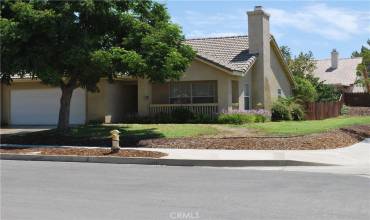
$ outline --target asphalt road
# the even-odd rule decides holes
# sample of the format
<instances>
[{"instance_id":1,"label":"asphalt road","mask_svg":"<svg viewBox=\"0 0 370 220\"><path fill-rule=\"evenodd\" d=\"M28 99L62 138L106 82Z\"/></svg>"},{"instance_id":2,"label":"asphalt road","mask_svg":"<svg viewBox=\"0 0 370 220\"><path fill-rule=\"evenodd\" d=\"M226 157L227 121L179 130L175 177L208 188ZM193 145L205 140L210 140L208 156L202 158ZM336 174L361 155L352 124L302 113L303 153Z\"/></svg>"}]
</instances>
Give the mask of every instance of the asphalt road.
<instances>
[{"instance_id":1,"label":"asphalt road","mask_svg":"<svg viewBox=\"0 0 370 220\"><path fill-rule=\"evenodd\" d=\"M126 219L130 220L141 219L147 220L156 219L160 220L171 219L228 219L285 219L370 219L370 178L357 176L314 173L279 171L261 171L237 169L185 167L175 167L107 164L77 163L8 161L1 161L1 220L18 219L36 220L69 219L115 219L119 220Z\"/></svg>"}]
</instances>

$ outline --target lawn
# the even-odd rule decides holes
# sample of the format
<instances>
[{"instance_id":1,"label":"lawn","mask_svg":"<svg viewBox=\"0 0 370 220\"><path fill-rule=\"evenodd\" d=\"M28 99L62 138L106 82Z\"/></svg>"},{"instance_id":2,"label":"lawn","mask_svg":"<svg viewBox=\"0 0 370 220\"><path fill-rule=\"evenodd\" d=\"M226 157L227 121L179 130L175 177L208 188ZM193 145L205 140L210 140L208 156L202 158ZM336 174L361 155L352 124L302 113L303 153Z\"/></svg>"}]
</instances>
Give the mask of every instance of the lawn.
<instances>
[{"instance_id":1,"label":"lawn","mask_svg":"<svg viewBox=\"0 0 370 220\"><path fill-rule=\"evenodd\" d=\"M304 121L291 121L275 122L257 123L241 125L241 127L254 129L261 132L269 134L284 135L300 135L316 133L324 132L333 129L340 128L348 126L357 125L370 125L370 116L364 116L360 117L341 117L322 120Z\"/></svg>"},{"instance_id":2,"label":"lawn","mask_svg":"<svg viewBox=\"0 0 370 220\"><path fill-rule=\"evenodd\" d=\"M74 127L70 129L70 131L63 133L58 133L55 129L28 133L1 135L1 142L4 143L14 144L55 145L88 146L110 146L111 144L110 131L116 129L120 131L121 143L122 146L135 146L142 140L148 139L165 138L197 137L195 136L216 134L218 130L210 125L202 124L118 124L114 125L90 125Z\"/></svg>"},{"instance_id":3,"label":"lawn","mask_svg":"<svg viewBox=\"0 0 370 220\"><path fill-rule=\"evenodd\" d=\"M110 136L110 131L116 129L121 132L120 136L123 137L127 136L152 137L176 138L183 137L191 137L195 136L217 134L217 129L209 125L205 124L116 124L114 125L92 125L76 127L71 129L70 134L75 137L84 137L88 136L93 137L106 137Z\"/></svg>"}]
</instances>

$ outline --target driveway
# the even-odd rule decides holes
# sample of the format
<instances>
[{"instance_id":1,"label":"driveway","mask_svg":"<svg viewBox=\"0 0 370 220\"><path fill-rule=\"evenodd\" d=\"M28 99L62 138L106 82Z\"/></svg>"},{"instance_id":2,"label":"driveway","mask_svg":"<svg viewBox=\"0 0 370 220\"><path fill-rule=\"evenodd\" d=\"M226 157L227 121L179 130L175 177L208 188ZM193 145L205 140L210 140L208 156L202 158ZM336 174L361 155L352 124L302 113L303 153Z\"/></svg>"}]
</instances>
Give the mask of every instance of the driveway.
<instances>
[{"instance_id":1,"label":"driveway","mask_svg":"<svg viewBox=\"0 0 370 220\"><path fill-rule=\"evenodd\" d=\"M18 126L14 127L10 127L0 128L0 135L5 134L13 134L26 133L39 131L46 130L53 128L55 128L52 126Z\"/></svg>"},{"instance_id":2,"label":"driveway","mask_svg":"<svg viewBox=\"0 0 370 220\"><path fill-rule=\"evenodd\" d=\"M22 219L32 220L47 219L87 219L92 220L109 219L159 219L163 220L182 219L216 220L265 219L300 219L305 220L312 219L370 219L370 211L369 207L370 197L369 189L370 185L370 178L348 175L337 175L317 173L274 171L259 171L218 168L176 167L109 164L46 162L14 161L2 161L0 162L1 172L1 219L5 220Z\"/></svg>"}]
</instances>

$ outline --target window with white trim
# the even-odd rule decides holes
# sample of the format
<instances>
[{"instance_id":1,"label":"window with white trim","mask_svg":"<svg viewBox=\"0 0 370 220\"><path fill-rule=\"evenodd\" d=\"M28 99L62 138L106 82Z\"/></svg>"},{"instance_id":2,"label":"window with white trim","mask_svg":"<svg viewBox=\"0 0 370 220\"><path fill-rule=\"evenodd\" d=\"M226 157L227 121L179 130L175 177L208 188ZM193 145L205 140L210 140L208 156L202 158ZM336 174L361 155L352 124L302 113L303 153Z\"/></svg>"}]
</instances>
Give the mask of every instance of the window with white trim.
<instances>
[{"instance_id":1,"label":"window with white trim","mask_svg":"<svg viewBox=\"0 0 370 220\"><path fill-rule=\"evenodd\" d=\"M282 93L282 89L278 89L277 91L279 99L280 98L283 96Z\"/></svg>"},{"instance_id":2,"label":"window with white trim","mask_svg":"<svg viewBox=\"0 0 370 220\"><path fill-rule=\"evenodd\" d=\"M249 110L250 108L250 95L249 84L245 84L244 93L244 108L245 110Z\"/></svg>"},{"instance_id":3,"label":"window with white trim","mask_svg":"<svg viewBox=\"0 0 370 220\"><path fill-rule=\"evenodd\" d=\"M170 84L170 104L182 104L203 103L217 103L216 92L216 81L207 81L205 82L175 82Z\"/></svg>"}]
</instances>

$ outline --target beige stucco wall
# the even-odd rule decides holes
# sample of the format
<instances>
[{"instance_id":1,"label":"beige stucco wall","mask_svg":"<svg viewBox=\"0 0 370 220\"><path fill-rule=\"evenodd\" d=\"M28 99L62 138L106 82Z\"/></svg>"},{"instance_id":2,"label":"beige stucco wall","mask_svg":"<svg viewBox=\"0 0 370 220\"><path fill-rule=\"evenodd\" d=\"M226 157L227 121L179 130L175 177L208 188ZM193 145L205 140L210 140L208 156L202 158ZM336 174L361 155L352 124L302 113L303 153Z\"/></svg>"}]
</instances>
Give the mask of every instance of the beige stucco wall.
<instances>
[{"instance_id":1,"label":"beige stucco wall","mask_svg":"<svg viewBox=\"0 0 370 220\"><path fill-rule=\"evenodd\" d=\"M266 78L266 89L267 95L267 102L271 103L277 100L278 96L278 89L282 89L282 96L284 97L288 97L292 95L292 86L287 76L287 74L283 68L282 64L279 60L277 55L274 49L271 48L270 53L270 65L271 73L270 77Z\"/></svg>"},{"instance_id":2,"label":"beige stucco wall","mask_svg":"<svg viewBox=\"0 0 370 220\"><path fill-rule=\"evenodd\" d=\"M110 84L107 80L101 80L98 84L99 92L87 92L87 121L109 122L109 121L105 121L106 116L110 117L110 123L111 122L116 123L121 122L124 118L126 116L137 111L137 90L136 81L117 80Z\"/></svg>"}]
</instances>

